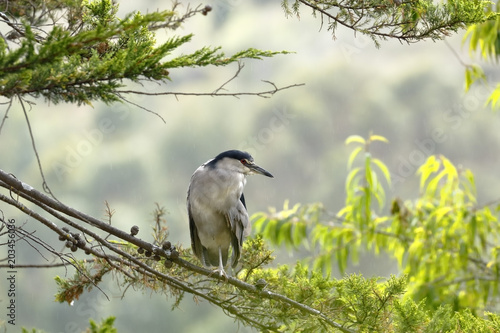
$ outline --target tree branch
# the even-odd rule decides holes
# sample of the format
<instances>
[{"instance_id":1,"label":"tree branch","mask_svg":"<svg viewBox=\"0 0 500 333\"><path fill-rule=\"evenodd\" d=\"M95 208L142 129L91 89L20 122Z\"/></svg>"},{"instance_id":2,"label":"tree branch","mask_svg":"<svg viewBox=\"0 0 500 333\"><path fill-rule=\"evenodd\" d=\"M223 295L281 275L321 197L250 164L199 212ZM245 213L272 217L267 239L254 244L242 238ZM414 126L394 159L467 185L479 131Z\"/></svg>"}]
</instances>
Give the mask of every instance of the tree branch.
<instances>
[{"instance_id":1,"label":"tree branch","mask_svg":"<svg viewBox=\"0 0 500 333\"><path fill-rule=\"evenodd\" d=\"M18 201L12 198L12 193L31 202L44 210L60 221L82 232L93 239L101 246L117 254L118 258L107 254L102 250L97 250L88 243L80 247L98 257L110 260L115 260L141 274L164 282L172 288L180 291L189 293L206 300L245 323L261 329L278 332L278 326L271 326L260 323L225 300L211 296L210 291L204 292L196 289L174 277L156 270L110 241L71 219L75 219L97 228L159 256L167 259L190 272L206 276L224 282L236 288L241 292L249 293L260 299L267 299L277 301L285 306L289 306L305 314L316 317L331 327L346 333L352 333L353 331L334 321L321 311L277 293L267 290L263 290L233 277L227 278L214 274L211 270L197 266L175 255L175 248L166 250L123 231L95 218L68 206L36 190L28 184L22 182L4 171L0 169L0 186L11 192L11 198L0 193L0 200L19 209L25 214L39 221L62 237L72 238L63 229Z\"/></svg>"},{"instance_id":2,"label":"tree branch","mask_svg":"<svg viewBox=\"0 0 500 333\"><path fill-rule=\"evenodd\" d=\"M25 105L23 100L21 96L18 96L19 101L20 103L25 117L32 146L38 164L39 170L42 180L42 185L45 191L55 198L50 189L47 182L46 181L41 162L35 143L35 141L31 127L31 126Z\"/></svg>"},{"instance_id":3,"label":"tree branch","mask_svg":"<svg viewBox=\"0 0 500 333\"><path fill-rule=\"evenodd\" d=\"M5 103L1 103L9 105L7 107L4 115L1 122L0 123L0 134L1 132L3 127L7 118L8 118L8 114L12 106L12 103L13 99L11 98Z\"/></svg>"},{"instance_id":4,"label":"tree branch","mask_svg":"<svg viewBox=\"0 0 500 333\"><path fill-rule=\"evenodd\" d=\"M283 0L285 11L288 15L294 13L299 15L299 3L313 10L313 15L320 13L322 27L325 16L330 22L328 29L335 35L336 26L341 25L356 32L367 35L379 46L378 40L395 39L401 42L412 43L428 38L432 40L442 39L446 37L469 24L479 23L490 18L484 12L485 3L467 1L454 3L453 7L439 3L422 5L420 1L410 0L387 0L383 1L363 0L322 0L318 1L302 0L295 0L292 11L288 7L288 0Z\"/></svg>"},{"instance_id":5,"label":"tree branch","mask_svg":"<svg viewBox=\"0 0 500 333\"><path fill-rule=\"evenodd\" d=\"M33 268L37 269L56 268L69 266L73 266L71 263L67 262L61 262L63 263L43 264L16 264L15 267L17 269L26 269ZM8 268L11 266L7 264L2 264L4 265L0 265L0 268Z\"/></svg>"},{"instance_id":6,"label":"tree branch","mask_svg":"<svg viewBox=\"0 0 500 333\"><path fill-rule=\"evenodd\" d=\"M227 82L222 86L211 93L203 92L161 92L155 93L149 92L145 92L133 90L117 90L116 93L127 94L133 94L140 95L155 96L174 95L175 97L180 96L208 96L212 97L223 96L227 97L252 96L256 96L265 98L269 98L276 93L280 91L295 87L304 86L305 83L298 84L294 84L278 88L278 87L271 83L267 81L262 81L268 83L269 83L273 86L272 90L263 91L259 92L241 92L229 93L220 92L220 90Z\"/></svg>"}]
</instances>

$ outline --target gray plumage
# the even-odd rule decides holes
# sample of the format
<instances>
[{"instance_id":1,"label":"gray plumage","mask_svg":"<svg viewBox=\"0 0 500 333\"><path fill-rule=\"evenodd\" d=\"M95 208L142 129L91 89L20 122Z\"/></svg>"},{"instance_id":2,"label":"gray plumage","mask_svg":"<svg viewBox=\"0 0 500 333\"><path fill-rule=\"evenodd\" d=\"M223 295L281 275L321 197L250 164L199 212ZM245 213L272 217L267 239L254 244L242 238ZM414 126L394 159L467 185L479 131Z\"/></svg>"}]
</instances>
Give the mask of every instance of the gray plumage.
<instances>
[{"instance_id":1,"label":"gray plumage","mask_svg":"<svg viewBox=\"0 0 500 333\"><path fill-rule=\"evenodd\" d=\"M243 241L250 233L251 228L243 194L243 190L246 183L246 175L257 174L273 177L270 173L254 164L252 156L248 153L236 150L231 150L222 153L203 164L192 175L188 191L187 201L192 249L194 253L205 266L215 266L220 275L225 275L224 267L227 265L230 247L232 250L231 266L235 267L239 260Z\"/></svg>"}]
</instances>

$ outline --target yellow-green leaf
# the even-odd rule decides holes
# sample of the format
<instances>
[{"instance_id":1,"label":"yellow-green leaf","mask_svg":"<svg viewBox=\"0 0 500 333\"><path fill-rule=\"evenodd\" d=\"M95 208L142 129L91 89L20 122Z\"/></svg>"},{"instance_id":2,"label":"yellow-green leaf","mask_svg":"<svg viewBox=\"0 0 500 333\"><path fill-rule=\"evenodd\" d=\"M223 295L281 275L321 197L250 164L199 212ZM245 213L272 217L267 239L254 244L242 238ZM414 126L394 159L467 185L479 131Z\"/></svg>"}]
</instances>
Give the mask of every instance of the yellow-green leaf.
<instances>
[{"instance_id":1,"label":"yellow-green leaf","mask_svg":"<svg viewBox=\"0 0 500 333\"><path fill-rule=\"evenodd\" d=\"M435 210L435 211L433 214L436 216L436 220L439 221L443 218L443 216L449 213L452 209L453 208L448 206L446 207L441 207Z\"/></svg>"},{"instance_id":2,"label":"yellow-green leaf","mask_svg":"<svg viewBox=\"0 0 500 333\"><path fill-rule=\"evenodd\" d=\"M353 142L355 142L360 143L364 145L366 142L364 138L358 135L351 135L353 136L349 136L345 141L346 146L347 145Z\"/></svg>"},{"instance_id":3,"label":"yellow-green leaf","mask_svg":"<svg viewBox=\"0 0 500 333\"><path fill-rule=\"evenodd\" d=\"M494 91L492 93L487 100L485 104L486 106L491 103L491 107L494 108L496 107L498 102L500 98L500 84L498 84Z\"/></svg>"},{"instance_id":4,"label":"yellow-green leaf","mask_svg":"<svg viewBox=\"0 0 500 333\"><path fill-rule=\"evenodd\" d=\"M422 190L423 189L426 182L431 174L438 171L439 169L440 163L439 163L434 155L430 155L427 159L425 163L421 166L419 168L417 171L418 174L421 174L420 185L420 189Z\"/></svg>"},{"instance_id":5,"label":"yellow-green leaf","mask_svg":"<svg viewBox=\"0 0 500 333\"><path fill-rule=\"evenodd\" d=\"M371 135L369 139L371 140L369 141L381 141L387 143L389 143L389 140L382 136L378 135Z\"/></svg>"},{"instance_id":6,"label":"yellow-green leaf","mask_svg":"<svg viewBox=\"0 0 500 333\"><path fill-rule=\"evenodd\" d=\"M441 158L444 169L450 177L457 178L458 176L458 174L456 168L448 159L443 156L441 156Z\"/></svg>"},{"instance_id":7,"label":"yellow-green leaf","mask_svg":"<svg viewBox=\"0 0 500 333\"><path fill-rule=\"evenodd\" d=\"M346 191L349 192L350 190L354 190L352 182L355 177L361 169L361 168L358 167L350 171L347 177L346 182Z\"/></svg>"},{"instance_id":8,"label":"yellow-green leaf","mask_svg":"<svg viewBox=\"0 0 500 333\"><path fill-rule=\"evenodd\" d=\"M426 191L428 195L434 196L436 192L440 180L446 175L446 171L444 170L442 170L438 175L431 180L427 186L427 191Z\"/></svg>"},{"instance_id":9,"label":"yellow-green leaf","mask_svg":"<svg viewBox=\"0 0 500 333\"><path fill-rule=\"evenodd\" d=\"M422 250L424 244L423 242L419 240L415 240L410 246L408 250L409 255L413 257L419 257Z\"/></svg>"},{"instance_id":10,"label":"yellow-green leaf","mask_svg":"<svg viewBox=\"0 0 500 333\"><path fill-rule=\"evenodd\" d=\"M391 180L390 173L386 165L380 160L376 158L372 158L372 162L377 165L380 170L381 170L387 181L390 186L391 184Z\"/></svg>"},{"instance_id":11,"label":"yellow-green leaf","mask_svg":"<svg viewBox=\"0 0 500 333\"><path fill-rule=\"evenodd\" d=\"M360 147L355 148L351 153L348 160L348 169L351 169L352 165L353 162L357 155L363 150L363 146L358 146Z\"/></svg>"}]
</instances>

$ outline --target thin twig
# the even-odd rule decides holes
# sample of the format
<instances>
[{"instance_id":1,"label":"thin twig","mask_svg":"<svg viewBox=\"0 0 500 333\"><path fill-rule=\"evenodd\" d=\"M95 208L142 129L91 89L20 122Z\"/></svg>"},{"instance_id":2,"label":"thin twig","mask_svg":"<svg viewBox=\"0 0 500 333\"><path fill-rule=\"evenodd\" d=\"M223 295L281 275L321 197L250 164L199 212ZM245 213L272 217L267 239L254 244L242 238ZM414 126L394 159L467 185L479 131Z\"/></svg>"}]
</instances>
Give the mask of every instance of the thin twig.
<instances>
[{"instance_id":1,"label":"thin twig","mask_svg":"<svg viewBox=\"0 0 500 333\"><path fill-rule=\"evenodd\" d=\"M0 134L1 132L5 122L8 117L8 114L12 106L12 100L13 100L12 98L7 102L8 106L7 108L0 124Z\"/></svg>"},{"instance_id":2,"label":"thin twig","mask_svg":"<svg viewBox=\"0 0 500 333\"><path fill-rule=\"evenodd\" d=\"M137 107L147 112L151 113L155 115L159 118L166 124L166 122L164 118L159 114L158 113L148 109L147 108L143 106L126 99L121 94L117 93L116 96L125 102L132 105Z\"/></svg>"},{"instance_id":3,"label":"thin twig","mask_svg":"<svg viewBox=\"0 0 500 333\"><path fill-rule=\"evenodd\" d=\"M35 143L35 141L26 109L23 100L19 95L18 97L19 101L21 105L26 121L31 141L33 150L35 154L37 161L39 169L40 174L42 178L42 186L47 193L49 193L55 200L55 197L49 187L44 174L41 162Z\"/></svg>"},{"instance_id":4,"label":"thin twig","mask_svg":"<svg viewBox=\"0 0 500 333\"><path fill-rule=\"evenodd\" d=\"M167 95L182 96L208 96L212 97L221 96L229 97L248 96L256 96L265 98L269 98L274 94L280 91L295 87L304 86L305 82L300 84L294 84L283 87L278 88L273 84L274 89L266 91L258 92L242 92L228 93L214 92L208 93L198 92L200 93L192 92L159 92L155 93L149 92L145 92L133 90L117 90L117 93L130 94L142 95L151 96L163 96ZM269 83L269 81L265 81L263 82Z\"/></svg>"},{"instance_id":5,"label":"thin twig","mask_svg":"<svg viewBox=\"0 0 500 333\"><path fill-rule=\"evenodd\" d=\"M166 29L170 29L174 30L181 26L181 24L189 18L199 13L205 12L200 3L195 9L191 9L189 4L188 4L185 12L182 16L178 16L175 14L170 17L165 23L159 24L154 24L147 27L152 31L164 28ZM175 13L176 8L181 4L177 1L173 2L171 12Z\"/></svg>"},{"instance_id":6,"label":"thin twig","mask_svg":"<svg viewBox=\"0 0 500 333\"><path fill-rule=\"evenodd\" d=\"M61 262L63 263L45 264L16 264L15 267L17 269L29 269L33 268L35 269L56 268L69 266L73 266L74 265L70 262ZM6 264L4 265L0 265L0 268L8 268L11 266ZM88 261L92 261L92 259L90 260L86 260Z\"/></svg>"},{"instance_id":7,"label":"thin twig","mask_svg":"<svg viewBox=\"0 0 500 333\"><path fill-rule=\"evenodd\" d=\"M219 91L223 90L225 86L238 77L241 71L244 67L244 63L240 61L238 61L238 67L234 75L220 86L220 87L215 90L214 90L213 94L215 94L219 93Z\"/></svg>"}]
</instances>

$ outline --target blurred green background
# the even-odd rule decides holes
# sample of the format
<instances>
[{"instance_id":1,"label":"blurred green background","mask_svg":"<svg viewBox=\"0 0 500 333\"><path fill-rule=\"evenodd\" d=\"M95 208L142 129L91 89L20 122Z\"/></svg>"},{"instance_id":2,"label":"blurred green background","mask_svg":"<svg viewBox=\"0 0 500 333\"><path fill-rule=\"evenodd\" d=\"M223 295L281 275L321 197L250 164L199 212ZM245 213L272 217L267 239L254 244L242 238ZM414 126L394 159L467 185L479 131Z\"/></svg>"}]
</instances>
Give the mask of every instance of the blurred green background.
<instances>
[{"instance_id":1,"label":"blurred green background","mask_svg":"<svg viewBox=\"0 0 500 333\"><path fill-rule=\"evenodd\" d=\"M105 200L114 209L113 224L126 230L135 224L141 227L140 237L149 241L154 205L158 203L167 209L172 243L190 247L185 198L190 176L198 166L222 151L235 148L249 151L259 165L272 172L275 178L251 177L245 191L250 214L272 207L280 208L287 199L292 203L323 202L327 210L335 213L343 204L348 148L343 144L347 136L355 134L366 136L371 132L388 137L390 144L374 144L371 151L388 165L395 179L387 197L414 198L418 196L417 167L431 154L444 154L456 164L471 169L476 176L480 204L499 198L500 122L499 115L483 107L490 91L478 85L465 95L463 88L464 68L459 59L470 61L467 48L461 46L462 33L451 37L445 42L425 42L409 45L388 41L379 49L367 38L339 28L336 39L304 8L300 19L284 17L279 1L208 1L214 9L207 16L197 15L173 33L182 35L194 32L193 43L179 51L185 53L204 46L220 46L228 54L252 47L265 50L287 50L295 53L258 61L247 61L240 76L226 87L231 92L268 90L272 86L260 80L269 80L280 86L302 83L306 85L283 91L269 99L254 97L163 97L129 96L128 100L161 114L166 123L150 113L128 104L82 106L49 104L37 99L28 114L49 186L60 201L99 218L104 218ZM72 268L45 270L17 270L17 327L38 328L51 332L79 332L88 326L88 319L115 315L119 332L250 332L206 302L197 304L187 295L179 310L170 311L173 301L165 296L130 290L121 298L124 291L108 278L100 286L109 297L109 301L95 288L72 306L54 303L55 275L73 275ZM21 108L15 104L0 135L0 168L39 189L42 183ZM236 73L237 65L224 68L178 69L171 71L172 82L160 86L150 84L141 89L150 91L212 92ZM349 272L386 276L398 272L395 262L385 257L367 254ZM40 237L48 237L57 251L62 244L44 227L10 207L0 207L6 218L13 218ZM166 10L169 3L159 1L121 2L119 12ZM18 264L48 263L37 252L20 241L17 245ZM289 252L280 250L276 261L282 263L296 260ZM497 66L486 66L487 76L499 78Z\"/></svg>"}]
</instances>

